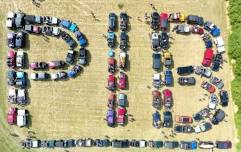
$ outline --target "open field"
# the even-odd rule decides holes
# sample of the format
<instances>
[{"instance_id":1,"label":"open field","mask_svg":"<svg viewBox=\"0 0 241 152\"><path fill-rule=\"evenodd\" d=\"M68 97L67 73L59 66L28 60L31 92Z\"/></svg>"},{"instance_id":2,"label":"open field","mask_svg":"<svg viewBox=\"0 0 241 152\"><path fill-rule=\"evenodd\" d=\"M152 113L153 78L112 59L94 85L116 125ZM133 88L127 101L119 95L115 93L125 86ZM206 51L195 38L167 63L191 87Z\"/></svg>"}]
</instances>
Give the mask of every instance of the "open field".
<instances>
[{"instance_id":1,"label":"open field","mask_svg":"<svg viewBox=\"0 0 241 152\"><path fill-rule=\"evenodd\" d=\"M27 108L30 112L32 116L30 130L35 131L38 138L43 139L53 139L82 138L86 137L99 138L103 138L107 135L113 138L159 139L166 140L160 131L165 131L168 136L172 131L169 129L156 129L152 127L152 119L151 115L155 109L151 106L152 95L150 87L152 83L152 75L154 72L151 67L152 65L152 52L148 35L151 30L149 26L137 20L137 16L143 18L145 12L149 13L152 11L148 1L144 1L140 2L136 0L128 1L124 1L123 11L127 11L130 17L131 30L128 33L130 41L130 47L129 51L130 61L130 69L127 73L129 80L129 90L123 92L128 94L129 107L127 107L128 114L132 114L136 121L130 122L124 127L109 128L104 120L107 107L106 107L108 92L105 88L107 76L107 49L106 40L101 36L107 32L107 15L109 11L115 11L117 14L122 11L117 6L118 3L110 0L101 1L95 0L65 0L53 1L47 0L43 2L40 8L35 7L29 2L25 0L11 1L0 0L0 17L1 21L0 30L1 62L1 75L6 68L5 61L6 50L5 45L6 32L4 16L7 11L19 9L28 14L33 14L54 16L65 19L69 19L76 23L87 37L90 44L88 48L91 54L91 60L89 66L85 67L83 73L75 79L59 82L36 82L30 81L31 85L29 91L31 102ZM201 39L198 35L183 36L171 33L174 39L170 49L173 54L174 62L175 66L173 70L175 80L174 87L169 88L173 91L174 99L173 115L177 114L182 115L192 115L207 105L208 101L197 101L204 96L205 91L201 89L200 84L206 78L197 78L197 84L193 87L180 87L177 83L177 77L175 69L177 66L194 65L200 65L203 55L204 45ZM155 0L151 2L158 7L158 11L163 11L174 12L179 11L189 14L196 14L214 22L222 28L222 35L226 40L228 35L225 10L226 8L224 0L201 0L183 0L180 2L173 0L166 1L162 0ZM29 62L36 61L44 61L64 59L68 48L64 41L51 37L47 43L41 36L29 35L29 41L28 54ZM178 134L175 138L169 137L169 140L190 140L198 138L201 140L230 140L236 143L236 134L234 122L234 106L231 102L228 108L223 108L228 115L225 120L228 122L222 122L219 126L214 126L212 130L206 133L186 135ZM1 79L1 115L0 136L7 144L0 142L0 147L6 151L23 151L19 147L14 144L10 144L11 140L17 143L20 139L9 136L9 132L13 132L19 135L22 140L27 136L27 129L20 129L16 127L8 127L5 120L6 112L6 89L3 76ZM230 82L232 78L231 71L228 63L225 63L224 68L218 73L214 74L223 79L225 83L225 89L230 90ZM90 13L92 10L101 22L95 22L91 17ZM89 151L89 149L79 148L74 148L69 151ZM151 150L147 148L139 150L131 148L127 151L148 151ZM118 151L115 149L107 148L100 151ZM61 151L59 150L47 150L41 149L38 151ZM92 147L91 151L98 151L100 150ZM30 74L32 70L25 70ZM228 60L227 54L224 59ZM231 149L230 152L236 151Z\"/></svg>"}]
</instances>

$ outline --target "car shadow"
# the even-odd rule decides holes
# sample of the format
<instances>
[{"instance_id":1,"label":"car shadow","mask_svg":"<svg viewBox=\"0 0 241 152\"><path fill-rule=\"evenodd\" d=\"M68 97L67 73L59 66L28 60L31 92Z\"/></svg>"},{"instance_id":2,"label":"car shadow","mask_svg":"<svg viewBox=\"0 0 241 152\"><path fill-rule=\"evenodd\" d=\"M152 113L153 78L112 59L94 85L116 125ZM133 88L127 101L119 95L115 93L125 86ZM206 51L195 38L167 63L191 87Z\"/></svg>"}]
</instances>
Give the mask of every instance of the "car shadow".
<instances>
[{"instance_id":1,"label":"car shadow","mask_svg":"<svg viewBox=\"0 0 241 152\"><path fill-rule=\"evenodd\" d=\"M24 69L29 69L29 57L28 53L24 52Z\"/></svg>"},{"instance_id":2,"label":"car shadow","mask_svg":"<svg viewBox=\"0 0 241 152\"><path fill-rule=\"evenodd\" d=\"M27 119L27 123L26 128L28 128L28 129L32 127L32 116L28 110L27 111L27 115L28 113Z\"/></svg>"},{"instance_id":3,"label":"car shadow","mask_svg":"<svg viewBox=\"0 0 241 152\"><path fill-rule=\"evenodd\" d=\"M29 33L25 32L24 31L25 35L25 45L23 49L24 49L29 51L30 49L30 47L31 43L30 45Z\"/></svg>"}]
</instances>

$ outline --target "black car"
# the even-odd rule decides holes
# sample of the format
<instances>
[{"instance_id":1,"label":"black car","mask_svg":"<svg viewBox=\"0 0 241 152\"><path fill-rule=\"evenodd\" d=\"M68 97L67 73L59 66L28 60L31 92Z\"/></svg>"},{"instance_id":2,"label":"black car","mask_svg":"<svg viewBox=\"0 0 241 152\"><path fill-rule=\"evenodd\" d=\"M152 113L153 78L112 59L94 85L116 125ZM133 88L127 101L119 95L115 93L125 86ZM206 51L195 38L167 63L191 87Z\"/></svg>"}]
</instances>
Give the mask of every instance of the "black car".
<instances>
[{"instance_id":1,"label":"black car","mask_svg":"<svg viewBox=\"0 0 241 152\"><path fill-rule=\"evenodd\" d=\"M230 141L216 141L216 145L217 149L228 149L232 148L232 142Z\"/></svg>"},{"instance_id":2,"label":"black car","mask_svg":"<svg viewBox=\"0 0 241 152\"><path fill-rule=\"evenodd\" d=\"M181 133L192 133L194 130L192 126L188 125L178 125L176 126L175 126L174 130L176 131L174 132Z\"/></svg>"},{"instance_id":3,"label":"black car","mask_svg":"<svg viewBox=\"0 0 241 152\"><path fill-rule=\"evenodd\" d=\"M26 25L27 24L34 24L35 22L35 16L33 15L25 15L24 20Z\"/></svg>"},{"instance_id":4,"label":"black car","mask_svg":"<svg viewBox=\"0 0 241 152\"><path fill-rule=\"evenodd\" d=\"M67 43L70 48L75 48L77 44L75 40L67 33L63 31L62 30L61 34L60 34L62 39Z\"/></svg>"},{"instance_id":5,"label":"black car","mask_svg":"<svg viewBox=\"0 0 241 152\"><path fill-rule=\"evenodd\" d=\"M10 48L15 48L15 44L16 34L14 32L9 32L7 35L7 39L9 49Z\"/></svg>"},{"instance_id":6,"label":"black car","mask_svg":"<svg viewBox=\"0 0 241 152\"><path fill-rule=\"evenodd\" d=\"M151 27L153 30L157 30L159 28L160 24L160 17L158 12L152 12L151 17Z\"/></svg>"},{"instance_id":7,"label":"black car","mask_svg":"<svg viewBox=\"0 0 241 152\"><path fill-rule=\"evenodd\" d=\"M137 140L131 140L129 143L130 146L133 147L139 147L140 145L139 141Z\"/></svg>"},{"instance_id":8,"label":"black car","mask_svg":"<svg viewBox=\"0 0 241 152\"><path fill-rule=\"evenodd\" d=\"M75 147L76 146L75 141L74 139L68 139L70 140L65 140L64 143L64 147L66 148Z\"/></svg>"},{"instance_id":9,"label":"black car","mask_svg":"<svg viewBox=\"0 0 241 152\"><path fill-rule=\"evenodd\" d=\"M221 54L216 54L214 58L212 63L211 68L213 71L219 71L220 68L223 62L223 58Z\"/></svg>"},{"instance_id":10,"label":"black car","mask_svg":"<svg viewBox=\"0 0 241 152\"><path fill-rule=\"evenodd\" d=\"M195 85L196 81L194 77L179 77L178 79L178 83L181 85Z\"/></svg>"},{"instance_id":11,"label":"black car","mask_svg":"<svg viewBox=\"0 0 241 152\"><path fill-rule=\"evenodd\" d=\"M114 31L116 30L117 26L117 17L115 13L110 13L109 16L109 23L108 21L109 30Z\"/></svg>"},{"instance_id":12,"label":"black car","mask_svg":"<svg viewBox=\"0 0 241 152\"><path fill-rule=\"evenodd\" d=\"M74 64L76 53L76 51L72 50L68 50L68 52L66 58L66 62L69 64Z\"/></svg>"},{"instance_id":13,"label":"black car","mask_svg":"<svg viewBox=\"0 0 241 152\"><path fill-rule=\"evenodd\" d=\"M212 124L216 125L220 123L225 117L225 112L223 110L219 109L214 113L212 120L211 119Z\"/></svg>"},{"instance_id":14,"label":"black car","mask_svg":"<svg viewBox=\"0 0 241 152\"><path fill-rule=\"evenodd\" d=\"M127 13L123 12L121 13L120 14L120 28L122 31L126 31L128 27L128 21L129 17L128 17Z\"/></svg>"},{"instance_id":15,"label":"black car","mask_svg":"<svg viewBox=\"0 0 241 152\"><path fill-rule=\"evenodd\" d=\"M163 146L163 141L158 140L156 141L151 140L149 141L148 142L148 146L154 148L162 148Z\"/></svg>"},{"instance_id":16,"label":"black car","mask_svg":"<svg viewBox=\"0 0 241 152\"><path fill-rule=\"evenodd\" d=\"M187 66L183 67L178 67L177 69L177 73L180 75L186 75L190 74L194 72L194 70L193 66Z\"/></svg>"},{"instance_id":17,"label":"black car","mask_svg":"<svg viewBox=\"0 0 241 152\"><path fill-rule=\"evenodd\" d=\"M172 127L173 122L172 117L172 113L169 111L165 111L163 114L163 118L164 116L163 121L163 126L168 128Z\"/></svg>"},{"instance_id":18,"label":"black car","mask_svg":"<svg viewBox=\"0 0 241 152\"><path fill-rule=\"evenodd\" d=\"M164 148L170 149L174 149L179 147L179 142L177 141L165 141L164 144Z\"/></svg>"},{"instance_id":19,"label":"black car","mask_svg":"<svg viewBox=\"0 0 241 152\"><path fill-rule=\"evenodd\" d=\"M203 17L201 17L194 15L188 15L187 18L187 23L190 24L194 24L198 25L203 26L204 22Z\"/></svg>"},{"instance_id":20,"label":"black car","mask_svg":"<svg viewBox=\"0 0 241 152\"><path fill-rule=\"evenodd\" d=\"M220 100L220 104L223 106L228 106L229 99L228 94L228 92L224 90L222 90L219 92Z\"/></svg>"},{"instance_id":21,"label":"black car","mask_svg":"<svg viewBox=\"0 0 241 152\"><path fill-rule=\"evenodd\" d=\"M53 27L49 26L43 26L41 32L46 35L51 36L53 32Z\"/></svg>"},{"instance_id":22,"label":"black car","mask_svg":"<svg viewBox=\"0 0 241 152\"><path fill-rule=\"evenodd\" d=\"M114 139L116 140L112 140L112 147L115 148L128 148L129 146L129 141L127 140L118 140Z\"/></svg>"},{"instance_id":23,"label":"black car","mask_svg":"<svg viewBox=\"0 0 241 152\"><path fill-rule=\"evenodd\" d=\"M21 31L19 31L16 35L15 43L15 47L18 48L24 48L25 46L25 33Z\"/></svg>"},{"instance_id":24,"label":"black car","mask_svg":"<svg viewBox=\"0 0 241 152\"><path fill-rule=\"evenodd\" d=\"M87 63L88 54L87 53L88 51L84 48L80 48L79 53L79 64L84 65L88 64Z\"/></svg>"},{"instance_id":25,"label":"black car","mask_svg":"<svg viewBox=\"0 0 241 152\"><path fill-rule=\"evenodd\" d=\"M169 34L168 36L167 32L162 32L160 36L160 44L161 48L166 49L169 47Z\"/></svg>"},{"instance_id":26,"label":"black car","mask_svg":"<svg viewBox=\"0 0 241 152\"><path fill-rule=\"evenodd\" d=\"M121 50L125 50L127 48L128 42L128 34L127 36L126 32L121 32L120 37L120 48Z\"/></svg>"},{"instance_id":27,"label":"black car","mask_svg":"<svg viewBox=\"0 0 241 152\"><path fill-rule=\"evenodd\" d=\"M96 139L95 142L95 146L100 147L109 147L110 145L110 141L107 139L101 140L103 139Z\"/></svg>"},{"instance_id":28,"label":"black car","mask_svg":"<svg viewBox=\"0 0 241 152\"><path fill-rule=\"evenodd\" d=\"M152 54L153 62L152 68L156 70L159 70L161 67L161 54L159 53L154 53Z\"/></svg>"},{"instance_id":29,"label":"black car","mask_svg":"<svg viewBox=\"0 0 241 152\"><path fill-rule=\"evenodd\" d=\"M198 121L196 122L200 121L209 116L210 112L210 109L206 108L205 108L201 110L195 114L193 116L194 121Z\"/></svg>"}]
</instances>

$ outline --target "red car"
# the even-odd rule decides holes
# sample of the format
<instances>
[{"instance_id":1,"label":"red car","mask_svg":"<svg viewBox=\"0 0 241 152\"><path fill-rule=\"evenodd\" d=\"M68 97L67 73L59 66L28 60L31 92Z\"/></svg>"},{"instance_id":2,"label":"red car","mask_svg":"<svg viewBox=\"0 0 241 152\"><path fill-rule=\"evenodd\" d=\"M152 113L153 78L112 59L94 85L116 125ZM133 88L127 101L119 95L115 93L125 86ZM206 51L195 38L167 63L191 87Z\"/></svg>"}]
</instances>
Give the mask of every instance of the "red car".
<instances>
[{"instance_id":1,"label":"red car","mask_svg":"<svg viewBox=\"0 0 241 152\"><path fill-rule=\"evenodd\" d=\"M211 48L207 48L204 54L203 61L202 60L202 65L206 67L210 67L212 60L214 56L213 50Z\"/></svg>"},{"instance_id":2,"label":"red car","mask_svg":"<svg viewBox=\"0 0 241 152\"><path fill-rule=\"evenodd\" d=\"M16 52L12 49L11 48L8 52L7 61L7 66L13 68L15 68L16 64Z\"/></svg>"},{"instance_id":3,"label":"red car","mask_svg":"<svg viewBox=\"0 0 241 152\"><path fill-rule=\"evenodd\" d=\"M192 33L196 33L200 35L203 35L204 33L204 28L201 27L196 25L193 25L192 28Z\"/></svg>"},{"instance_id":4,"label":"red car","mask_svg":"<svg viewBox=\"0 0 241 152\"><path fill-rule=\"evenodd\" d=\"M116 87L115 81L116 83L116 79L114 74L110 74L108 77L108 89L112 91L114 91Z\"/></svg>"},{"instance_id":5,"label":"red car","mask_svg":"<svg viewBox=\"0 0 241 152\"><path fill-rule=\"evenodd\" d=\"M215 85L213 85L206 81L204 81L203 83L202 81L201 87L206 90L210 93L214 93L216 90L214 86Z\"/></svg>"},{"instance_id":6,"label":"red car","mask_svg":"<svg viewBox=\"0 0 241 152\"><path fill-rule=\"evenodd\" d=\"M169 16L167 13L163 12L160 14L160 28L163 30L167 30L169 25L169 20L168 22Z\"/></svg>"},{"instance_id":7,"label":"red car","mask_svg":"<svg viewBox=\"0 0 241 152\"><path fill-rule=\"evenodd\" d=\"M164 102L164 106L169 109L172 107L173 101L172 93L169 89L165 89L164 91L163 89Z\"/></svg>"},{"instance_id":8,"label":"red car","mask_svg":"<svg viewBox=\"0 0 241 152\"><path fill-rule=\"evenodd\" d=\"M116 67L116 63L115 59L111 57L111 58L108 59L108 72L111 73L115 73Z\"/></svg>"},{"instance_id":9,"label":"red car","mask_svg":"<svg viewBox=\"0 0 241 152\"><path fill-rule=\"evenodd\" d=\"M114 108L116 101L116 94L114 93L110 93L108 99L108 105L107 106L112 109L114 109Z\"/></svg>"},{"instance_id":10,"label":"red car","mask_svg":"<svg viewBox=\"0 0 241 152\"><path fill-rule=\"evenodd\" d=\"M17 108L13 107L10 107L8 111L7 120L8 124L13 125L17 123Z\"/></svg>"},{"instance_id":11,"label":"red car","mask_svg":"<svg viewBox=\"0 0 241 152\"><path fill-rule=\"evenodd\" d=\"M177 123L192 123L193 122L192 117L188 116L182 116L176 115L175 119Z\"/></svg>"},{"instance_id":12,"label":"red car","mask_svg":"<svg viewBox=\"0 0 241 152\"><path fill-rule=\"evenodd\" d=\"M153 92L152 90L152 98L153 96L152 106L157 109L160 109L161 107L161 94L158 90L154 90Z\"/></svg>"},{"instance_id":13,"label":"red car","mask_svg":"<svg viewBox=\"0 0 241 152\"><path fill-rule=\"evenodd\" d=\"M124 72L120 72L119 80L118 84L119 88L123 90L126 89L126 88L127 84L126 86L127 82L127 76Z\"/></svg>"},{"instance_id":14,"label":"red car","mask_svg":"<svg viewBox=\"0 0 241 152\"><path fill-rule=\"evenodd\" d=\"M126 110L124 107L120 107L118 108L118 112L117 123L120 125L124 125L125 123L125 121L126 117L125 119L127 111Z\"/></svg>"},{"instance_id":15,"label":"red car","mask_svg":"<svg viewBox=\"0 0 241 152\"><path fill-rule=\"evenodd\" d=\"M48 64L49 68L54 69L60 68L64 68L66 64L64 61L52 61L48 62Z\"/></svg>"}]
</instances>

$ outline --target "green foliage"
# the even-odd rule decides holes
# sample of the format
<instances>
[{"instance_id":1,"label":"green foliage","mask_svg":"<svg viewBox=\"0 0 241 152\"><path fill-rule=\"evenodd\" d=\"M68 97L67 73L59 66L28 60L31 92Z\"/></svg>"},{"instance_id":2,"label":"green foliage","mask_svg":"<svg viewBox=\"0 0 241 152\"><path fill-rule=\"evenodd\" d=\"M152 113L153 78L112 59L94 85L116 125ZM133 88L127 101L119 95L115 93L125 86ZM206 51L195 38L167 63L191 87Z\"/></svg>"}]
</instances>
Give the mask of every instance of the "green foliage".
<instances>
[{"instance_id":1,"label":"green foliage","mask_svg":"<svg viewBox=\"0 0 241 152\"><path fill-rule=\"evenodd\" d=\"M238 107L238 111L235 115L235 120L236 126L238 130L238 135L240 142L241 140L241 0L230 0L229 3L229 13L230 21L232 28L232 32L229 36L229 45L228 43L229 49L229 56L231 59L235 59L236 62L233 67L234 69L235 78L232 82L232 97L235 103ZM237 146L237 151L241 151L241 143L238 143Z\"/></svg>"},{"instance_id":2,"label":"green foliage","mask_svg":"<svg viewBox=\"0 0 241 152\"><path fill-rule=\"evenodd\" d=\"M230 34L229 39L229 54L232 59L237 59L241 58L241 28L236 28L238 29L233 29L232 32L232 34Z\"/></svg>"},{"instance_id":3,"label":"green foliage","mask_svg":"<svg viewBox=\"0 0 241 152\"><path fill-rule=\"evenodd\" d=\"M241 0L230 0L229 3L229 16L231 20L230 21L231 24L233 28L235 28L239 26L241 22L241 14L240 16L241 12L241 6L240 8L241 4Z\"/></svg>"}]
</instances>

